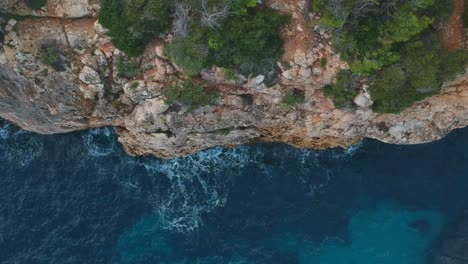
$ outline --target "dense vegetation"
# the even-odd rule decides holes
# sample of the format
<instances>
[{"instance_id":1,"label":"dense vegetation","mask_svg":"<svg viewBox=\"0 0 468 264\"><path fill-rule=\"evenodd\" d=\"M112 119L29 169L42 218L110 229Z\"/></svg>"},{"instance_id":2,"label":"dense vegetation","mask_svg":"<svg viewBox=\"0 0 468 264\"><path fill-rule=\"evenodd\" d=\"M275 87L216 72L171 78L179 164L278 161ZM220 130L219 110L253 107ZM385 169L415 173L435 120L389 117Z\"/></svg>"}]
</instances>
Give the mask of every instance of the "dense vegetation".
<instances>
[{"instance_id":1,"label":"dense vegetation","mask_svg":"<svg viewBox=\"0 0 468 264\"><path fill-rule=\"evenodd\" d=\"M39 9L43 7L47 4L47 0L26 0L26 2L25 2L28 7L34 10L35 10Z\"/></svg>"},{"instance_id":2,"label":"dense vegetation","mask_svg":"<svg viewBox=\"0 0 468 264\"><path fill-rule=\"evenodd\" d=\"M166 98L166 103L170 105L174 104L178 104L188 106L190 110L194 110L200 107L214 104L218 98L218 94L214 92L212 93L207 93L204 87L200 85L195 84L190 81L186 81L181 84L169 87L165 89L164 94Z\"/></svg>"},{"instance_id":3,"label":"dense vegetation","mask_svg":"<svg viewBox=\"0 0 468 264\"><path fill-rule=\"evenodd\" d=\"M283 16L260 4L255 0L181 0L177 1L165 0L101 0L100 23L109 30L109 34L116 46L130 56L136 56L141 54L148 42L169 29L173 18L172 25L175 35L175 40L165 49L168 56L190 76L197 75L204 68L215 66L223 67L235 75L236 73L273 75L276 62L281 56L283 52L283 42L280 35L281 27L288 22L288 17Z\"/></svg>"},{"instance_id":4,"label":"dense vegetation","mask_svg":"<svg viewBox=\"0 0 468 264\"><path fill-rule=\"evenodd\" d=\"M112 39L115 46L130 56L136 56L141 54L148 42L149 42L160 34L167 30L170 24L171 6L172 0L101 0L101 7L99 19L100 23L109 30L109 34Z\"/></svg>"},{"instance_id":5,"label":"dense vegetation","mask_svg":"<svg viewBox=\"0 0 468 264\"><path fill-rule=\"evenodd\" d=\"M355 81L354 77L350 71L341 71L338 75L336 84L332 85L328 85L324 87L324 95L328 97L332 98L333 101L336 107L343 108L352 106L352 101L357 94L357 91L354 86L355 85Z\"/></svg>"},{"instance_id":6,"label":"dense vegetation","mask_svg":"<svg viewBox=\"0 0 468 264\"><path fill-rule=\"evenodd\" d=\"M438 90L444 80L448 80L463 72L467 64L467 57L465 52L448 53L441 48L430 26L434 21L447 18L451 11L451 0L417 0L413 1L393 0L334 0L330 1L322 0L314 0L314 9L321 12L323 16L321 21L326 26L334 30L333 46L350 65L354 81L366 77L371 81L371 96L375 102L374 110L381 112L398 112L409 106L414 102L422 99ZM333 98L338 107L348 106L344 101L350 99L349 86L342 83L343 79L339 78L337 84L324 90L326 95Z\"/></svg>"},{"instance_id":7,"label":"dense vegetation","mask_svg":"<svg viewBox=\"0 0 468 264\"><path fill-rule=\"evenodd\" d=\"M189 75L197 75L202 69L213 65L225 68L231 72L238 71L244 74L262 74L268 77L273 75L276 62L281 56L283 52L283 42L280 35L281 27L288 23L288 17L283 16L269 8L257 4L257 0L214 0L209 2L204 0L198 1L193 0L177 4L175 22L176 40L168 46L166 51L170 58Z\"/></svg>"}]
</instances>

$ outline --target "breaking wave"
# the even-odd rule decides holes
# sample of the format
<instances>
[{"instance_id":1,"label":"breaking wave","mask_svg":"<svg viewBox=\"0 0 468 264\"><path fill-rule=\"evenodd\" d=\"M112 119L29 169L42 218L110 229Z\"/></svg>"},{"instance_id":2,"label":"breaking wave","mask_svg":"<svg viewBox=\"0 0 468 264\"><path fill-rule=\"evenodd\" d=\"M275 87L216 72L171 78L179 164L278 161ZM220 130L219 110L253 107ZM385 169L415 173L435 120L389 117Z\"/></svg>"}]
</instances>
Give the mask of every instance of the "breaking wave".
<instances>
[{"instance_id":1,"label":"breaking wave","mask_svg":"<svg viewBox=\"0 0 468 264\"><path fill-rule=\"evenodd\" d=\"M43 153L43 142L41 138L33 136L33 133L23 130L19 129L14 126L10 124L6 124L0 128L0 159L4 162L13 162L17 163L21 168L27 165L36 158Z\"/></svg>"},{"instance_id":2,"label":"breaking wave","mask_svg":"<svg viewBox=\"0 0 468 264\"><path fill-rule=\"evenodd\" d=\"M113 129L108 127L98 128L89 130L86 134L83 135L83 140L85 145L88 150L89 155L93 157L102 157L107 156L111 154L115 151L115 142L116 140Z\"/></svg>"},{"instance_id":3,"label":"breaking wave","mask_svg":"<svg viewBox=\"0 0 468 264\"><path fill-rule=\"evenodd\" d=\"M265 181L270 181L274 171L277 167L286 168L294 162L299 172L296 176L300 178L308 190L307 195L314 197L326 191L327 186L333 178L333 171L323 171L322 176L314 178L310 177L311 172L319 167L321 163L330 159L347 159L359 151L360 146L355 147L351 150L333 150L328 152L305 149L286 148L281 145L266 146L262 145L253 145L228 149L222 148L214 148L194 154L188 157L165 160L150 158L128 158L125 162L129 167L144 168L149 178L151 188L147 192L148 200L159 219L164 229L183 233L195 231L203 225L203 216L219 208L224 207L229 197L229 193L238 175L245 169L252 168L265 177ZM131 189L144 190L145 180L131 173L121 173L116 179L121 185Z\"/></svg>"}]
</instances>

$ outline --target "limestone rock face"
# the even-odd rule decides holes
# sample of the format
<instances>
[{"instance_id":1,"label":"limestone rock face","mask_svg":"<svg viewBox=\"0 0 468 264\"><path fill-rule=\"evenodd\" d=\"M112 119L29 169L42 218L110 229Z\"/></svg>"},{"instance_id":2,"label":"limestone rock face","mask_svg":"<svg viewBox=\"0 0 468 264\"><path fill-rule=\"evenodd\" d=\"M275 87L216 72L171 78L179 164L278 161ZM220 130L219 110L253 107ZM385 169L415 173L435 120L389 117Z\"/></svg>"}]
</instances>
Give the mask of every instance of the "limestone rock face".
<instances>
[{"instance_id":1,"label":"limestone rock face","mask_svg":"<svg viewBox=\"0 0 468 264\"><path fill-rule=\"evenodd\" d=\"M253 142L284 142L293 146L317 148L346 147L368 137L391 143L406 144L424 143L439 139L454 129L468 125L468 73L447 84L439 94L418 103L399 114L378 114L372 112L368 95L363 91L354 101L358 107L348 110L336 109L331 101L323 96L322 87L335 81L338 72L349 67L330 47L329 33L319 28L310 31L299 6L291 5L277 7L295 14L293 32L285 33L285 54L278 66L281 71L273 86L267 86L264 76L235 76L234 80L225 80L223 69L215 68L202 71L201 80L209 91L217 91L220 95L217 104L193 110L183 106L169 106L165 103L164 92L165 87L181 82L185 77L164 55L165 40L156 40L149 44L141 57L132 59L127 57L114 47L96 18L99 0L49 0L47 7L33 14L44 17L12 23L0 22L0 27L10 27L0 47L0 117L12 121L25 129L41 133L61 133L102 126L116 126L121 142L130 155L152 155L169 158L188 155L201 150L217 146L232 146ZM119 71L118 62L122 58L137 64L142 71L130 76ZM282 104L283 97L292 91L303 93L306 100L302 104L287 106ZM0 3L19 14L33 12L20 4L5 0ZM59 53L54 63L46 64L41 58L51 48Z\"/></svg>"},{"instance_id":2,"label":"limestone rock face","mask_svg":"<svg viewBox=\"0 0 468 264\"><path fill-rule=\"evenodd\" d=\"M47 15L51 17L60 17L77 18L89 16L93 14L93 7L89 0L48 0L47 9Z\"/></svg>"},{"instance_id":3,"label":"limestone rock face","mask_svg":"<svg viewBox=\"0 0 468 264\"><path fill-rule=\"evenodd\" d=\"M12 6L18 2L18 0L3 0L1 1L0 2L0 11L1 9L5 10L9 10Z\"/></svg>"},{"instance_id":4,"label":"limestone rock face","mask_svg":"<svg viewBox=\"0 0 468 264\"><path fill-rule=\"evenodd\" d=\"M368 91L364 91L360 93L355 97L353 101L355 104L357 106L361 108L368 108L372 106L373 102L369 93L366 92Z\"/></svg>"}]
</instances>

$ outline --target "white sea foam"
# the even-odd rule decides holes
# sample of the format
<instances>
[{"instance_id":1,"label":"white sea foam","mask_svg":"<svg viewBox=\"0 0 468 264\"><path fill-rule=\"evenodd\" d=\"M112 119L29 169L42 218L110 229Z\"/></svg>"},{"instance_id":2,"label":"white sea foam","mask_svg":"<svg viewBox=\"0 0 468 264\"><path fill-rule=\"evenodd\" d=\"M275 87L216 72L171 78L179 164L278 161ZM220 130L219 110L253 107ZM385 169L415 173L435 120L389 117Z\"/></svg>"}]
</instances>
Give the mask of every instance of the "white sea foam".
<instances>
[{"instance_id":1,"label":"white sea foam","mask_svg":"<svg viewBox=\"0 0 468 264\"><path fill-rule=\"evenodd\" d=\"M7 125L1 128L0 129L0 140L5 140L9 138L10 136L10 132L7 126Z\"/></svg>"},{"instance_id":2,"label":"white sea foam","mask_svg":"<svg viewBox=\"0 0 468 264\"><path fill-rule=\"evenodd\" d=\"M83 137L84 142L90 156L95 157L102 157L107 156L111 154L115 151L115 137L113 134L113 129L108 127L98 128L89 130Z\"/></svg>"},{"instance_id":3,"label":"white sea foam","mask_svg":"<svg viewBox=\"0 0 468 264\"><path fill-rule=\"evenodd\" d=\"M198 229L202 223L202 215L210 212L219 207L224 206L227 200L227 195L232 182L232 177L240 173L240 171L245 165L255 157L255 153L251 153L250 148L246 147L242 147L234 149L227 149L217 148L198 153L186 158L179 158L171 160L153 160L150 162L146 161L142 164L155 181L161 176L166 177L169 184L168 188L162 194L160 190L154 190L149 197L154 209L160 216L164 228L174 230L180 232L188 232Z\"/></svg>"},{"instance_id":4,"label":"white sea foam","mask_svg":"<svg viewBox=\"0 0 468 264\"><path fill-rule=\"evenodd\" d=\"M42 139L31 135L31 133L24 130L19 129L9 124L5 124L0 130L0 159L9 162L13 162L18 163L19 167L23 167L29 164L33 160L43 153L43 144Z\"/></svg>"},{"instance_id":5,"label":"white sea foam","mask_svg":"<svg viewBox=\"0 0 468 264\"><path fill-rule=\"evenodd\" d=\"M154 189L149 192L148 199L157 213L164 228L180 232L190 232L200 227L203 223L203 215L211 212L217 208L223 207L227 201L229 192L232 187L234 179L244 170L246 165L255 167L255 173L261 174L267 181L278 167L283 168L291 165L291 160L295 160L299 167L294 169L300 173L299 177L310 190L306 195L314 196L326 192L328 184L333 180L333 171L326 171L319 177L310 178L311 172L319 168L321 156L325 155L329 159L340 159L347 158L356 153L360 146L347 151L341 150L334 150L331 158L329 152L303 149L283 148L274 149L273 152L260 146L242 146L233 149L215 148L197 153L188 157L169 160L153 159L128 159L129 166L144 168L153 182ZM137 175L120 173L116 180L127 188L138 189L143 189Z\"/></svg>"}]
</instances>

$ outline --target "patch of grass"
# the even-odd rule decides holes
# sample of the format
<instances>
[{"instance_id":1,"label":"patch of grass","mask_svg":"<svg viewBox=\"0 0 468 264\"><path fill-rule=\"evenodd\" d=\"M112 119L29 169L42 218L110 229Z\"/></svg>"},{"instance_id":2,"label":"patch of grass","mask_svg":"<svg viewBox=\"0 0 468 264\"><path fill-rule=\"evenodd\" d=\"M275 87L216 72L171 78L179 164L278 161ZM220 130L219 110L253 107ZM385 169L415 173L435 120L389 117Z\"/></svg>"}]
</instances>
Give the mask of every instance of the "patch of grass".
<instances>
[{"instance_id":1,"label":"patch of grass","mask_svg":"<svg viewBox=\"0 0 468 264\"><path fill-rule=\"evenodd\" d=\"M217 93L207 93L203 86L195 84L191 81L186 81L181 84L169 87L165 89L164 94L166 98L166 103L170 105L173 104L179 104L183 105L188 106L191 111L203 106L211 105L215 104L218 98L219 97Z\"/></svg>"},{"instance_id":2,"label":"patch of grass","mask_svg":"<svg viewBox=\"0 0 468 264\"><path fill-rule=\"evenodd\" d=\"M327 58L321 58L320 63L321 67L324 68L327 66L328 62Z\"/></svg>"},{"instance_id":3,"label":"patch of grass","mask_svg":"<svg viewBox=\"0 0 468 264\"><path fill-rule=\"evenodd\" d=\"M47 0L26 0L26 5L30 8L34 10L37 10L42 8L47 4Z\"/></svg>"},{"instance_id":4,"label":"patch of grass","mask_svg":"<svg viewBox=\"0 0 468 264\"><path fill-rule=\"evenodd\" d=\"M139 82L136 82L132 83L130 87L131 89L135 89L139 87L140 83Z\"/></svg>"},{"instance_id":5,"label":"patch of grass","mask_svg":"<svg viewBox=\"0 0 468 264\"><path fill-rule=\"evenodd\" d=\"M290 106L301 104L302 104L305 102L305 98L304 91L296 89L292 91L288 91L281 101L283 105Z\"/></svg>"}]
</instances>

